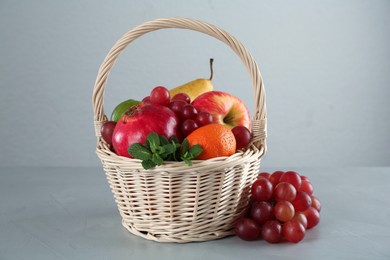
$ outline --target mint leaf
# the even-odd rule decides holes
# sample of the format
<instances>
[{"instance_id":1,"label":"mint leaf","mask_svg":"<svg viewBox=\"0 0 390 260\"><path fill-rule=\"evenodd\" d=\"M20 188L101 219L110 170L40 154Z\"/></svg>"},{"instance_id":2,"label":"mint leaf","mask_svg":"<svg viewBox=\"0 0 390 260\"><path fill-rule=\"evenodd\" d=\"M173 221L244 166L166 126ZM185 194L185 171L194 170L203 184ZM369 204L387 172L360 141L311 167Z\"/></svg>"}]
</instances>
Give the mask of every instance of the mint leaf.
<instances>
[{"instance_id":1,"label":"mint leaf","mask_svg":"<svg viewBox=\"0 0 390 260\"><path fill-rule=\"evenodd\" d=\"M149 159L150 160L146 160L142 161L142 165L145 170L147 170L155 167L156 165L153 161Z\"/></svg>"},{"instance_id":2,"label":"mint leaf","mask_svg":"<svg viewBox=\"0 0 390 260\"><path fill-rule=\"evenodd\" d=\"M203 151L202 147L200 146L202 145L197 144L195 145L194 145L191 147L189 152L190 152L193 158L194 159L200 155Z\"/></svg>"},{"instance_id":3,"label":"mint leaf","mask_svg":"<svg viewBox=\"0 0 390 260\"><path fill-rule=\"evenodd\" d=\"M151 132L147 137L146 141L148 145L149 146L152 153L155 153L158 148L160 145L160 139L158 134L154 132Z\"/></svg>"},{"instance_id":4,"label":"mint leaf","mask_svg":"<svg viewBox=\"0 0 390 260\"><path fill-rule=\"evenodd\" d=\"M181 153L182 155L186 154L189 150L190 146L189 148L189 143L187 139L184 139L181 147Z\"/></svg>"},{"instance_id":5,"label":"mint leaf","mask_svg":"<svg viewBox=\"0 0 390 260\"><path fill-rule=\"evenodd\" d=\"M176 136L172 136L169 140L171 142L175 143L176 144L180 144L180 143L177 137Z\"/></svg>"},{"instance_id":6,"label":"mint leaf","mask_svg":"<svg viewBox=\"0 0 390 260\"><path fill-rule=\"evenodd\" d=\"M142 145L138 143L134 143L136 144L132 144L128 149L128 153L133 157L137 159L143 160L147 160L151 159L152 155L152 153L147 148Z\"/></svg>"},{"instance_id":7,"label":"mint leaf","mask_svg":"<svg viewBox=\"0 0 390 260\"><path fill-rule=\"evenodd\" d=\"M159 136L160 141L160 145L163 146L164 146L170 143L169 141L165 136L161 135L162 136Z\"/></svg>"},{"instance_id":8,"label":"mint leaf","mask_svg":"<svg viewBox=\"0 0 390 260\"><path fill-rule=\"evenodd\" d=\"M151 161L152 160L156 165L161 165L163 163L163 159L157 154L153 154L152 157Z\"/></svg>"}]
</instances>

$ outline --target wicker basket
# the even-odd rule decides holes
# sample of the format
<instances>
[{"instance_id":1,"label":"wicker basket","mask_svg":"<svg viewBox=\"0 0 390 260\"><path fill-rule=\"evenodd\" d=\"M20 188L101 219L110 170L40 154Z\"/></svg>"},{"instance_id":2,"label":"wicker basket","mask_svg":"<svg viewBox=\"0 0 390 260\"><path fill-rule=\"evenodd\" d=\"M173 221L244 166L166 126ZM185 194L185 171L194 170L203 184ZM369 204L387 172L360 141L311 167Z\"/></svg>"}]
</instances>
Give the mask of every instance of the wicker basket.
<instances>
[{"instance_id":1,"label":"wicker basket","mask_svg":"<svg viewBox=\"0 0 390 260\"><path fill-rule=\"evenodd\" d=\"M147 239L163 242L176 242L181 243L195 241L205 241L221 238L232 234L234 225L248 204L250 193L250 186L259 171L261 158L266 150L266 117L265 94L261 75L255 61L245 47L233 37L226 32L210 24L196 20L185 18L165 18L146 22L129 31L121 37L108 53L98 73L93 93L94 122L97 139L97 146L96 151L101 161L120 213L123 226L132 233ZM205 160L195 160L191 167L182 162L166 162L161 166L151 170L144 170L139 160L126 158L116 155L102 139L100 133L101 126L107 119L104 110L104 93L109 73L122 51L133 41L144 34L164 28L189 29L209 35L227 44L240 58L249 72L252 82L256 110L252 120L253 141L247 150L238 152L229 157L222 157Z\"/></svg>"}]
</instances>

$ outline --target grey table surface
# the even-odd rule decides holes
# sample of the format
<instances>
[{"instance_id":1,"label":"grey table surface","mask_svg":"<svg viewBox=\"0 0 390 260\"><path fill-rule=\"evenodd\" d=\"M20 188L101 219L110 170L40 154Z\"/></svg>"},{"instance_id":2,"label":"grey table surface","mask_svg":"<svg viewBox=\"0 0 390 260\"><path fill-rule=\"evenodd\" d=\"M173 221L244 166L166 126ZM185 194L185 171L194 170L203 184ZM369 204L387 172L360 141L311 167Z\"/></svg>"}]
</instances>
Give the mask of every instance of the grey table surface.
<instances>
[{"instance_id":1,"label":"grey table surface","mask_svg":"<svg viewBox=\"0 0 390 260\"><path fill-rule=\"evenodd\" d=\"M310 178L314 186L314 193L322 202L321 220L318 226L307 232L304 240L297 244L285 243L273 245L261 240L252 242L243 241L234 236L212 241L182 244L160 243L143 239L128 232L121 224L120 216L102 168L74 168L70 167L56 168L10 168L0 167L0 259L171 259L390 259L390 167L358 168L298 168L292 169Z\"/></svg>"}]
</instances>

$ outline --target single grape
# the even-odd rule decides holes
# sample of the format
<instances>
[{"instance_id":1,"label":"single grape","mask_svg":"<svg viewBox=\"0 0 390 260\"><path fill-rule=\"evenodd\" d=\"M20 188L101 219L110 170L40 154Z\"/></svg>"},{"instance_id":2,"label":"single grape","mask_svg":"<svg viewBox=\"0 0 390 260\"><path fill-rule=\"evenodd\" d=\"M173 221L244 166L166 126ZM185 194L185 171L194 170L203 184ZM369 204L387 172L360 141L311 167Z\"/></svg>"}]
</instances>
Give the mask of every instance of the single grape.
<instances>
[{"instance_id":1,"label":"single grape","mask_svg":"<svg viewBox=\"0 0 390 260\"><path fill-rule=\"evenodd\" d=\"M249 218L242 218L236 223L235 228L235 233L238 237L242 239L242 240L251 241L258 239L260 235L261 229L260 231L260 226L253 220Z\"/></svg>"},{"instance_id":2,"label":"single grape","mask_svg":"<svg viewBox=\"0 0 390 260\"><path fill-rule=\"evenodd\" d=\"M278 201L274 207L274 215L276 219L282 222L286 222L292 219L295 214L295 211L293 206L291 202L282 200L283 201Z\"/></svg>"},{"instance_id":3,"label":"single grape","mask_svg":"<svg viewBox=\"0 0 390 260\"><path fill-rule=\"evenodd\" d=\"M295 198L292 202L293 205L296 211L304 211L308 209L311 205L312 204L312 200L310 196L305 192L302 191L298 191Z\"/></svg>"},{"instance_id":4,"label":"single grape","mask_svg":"<svg viewBox=\"0 0 390 260\"><path fill-rule=\"evenodd\" d=\"M321 205L320 200L316 197L312 195L311 198L312 204L311 202L311 207L315 208L319 213L321 210Z\"/></svg>"},{"instance_id":5,"label":"single grape","mask_svg":"<svg viewBox=\"0 0 390 260\"><path fill-rule=\"evenodd\" d=\"M299 174L297 172L293 171L287 171L280 177L279 182L287 182L291 184L296 188L294 189L299 189L299 188L301 185L301 178Z\"/></svg>"},{"instance_id":6,"label":"single grape","mask_svg":"<svg viewBox=\"0 0 390 260\"><path fill-rule=\"evenodd\" d=\"M177 94L172 97L172 101L175 100L181 100L187 103L188 104L190 104L191 100L188 94L184 93L179 93Z\"/></svg>"},{"instance_id":7,"label":"single grape","mask_svg":"<svg viewBox=\"0 0 390 260\"><path fill-rule=\"evenodd\" d=\"M320 219L320 215L318 211L315 208L311 207L302 213L307 217L307 229L310 229L314 227L319 223Z\"/></svg>"},{"instance_id":8,"label":"single grape","mask_svg":"<svg viewBox=\"0 0 390 260\"><path fill-rule=\"evenodd\" d=\"M247 128L244 126L237 126L233 128L232 127L232 131L236 140L236 149L238 150L244 148L248 146L251 140L251 133L248 128Z\"/></svg>"},{"instance_id":9,"label":"single grape","mask_svg":"<svg viewBox=\"0 0 390 260\"><path fill-rule=\"evenodd\" d=\"M198 113L197 109L192 105L191 104L187 104L183 107L181 116L183 121L186 119L193 119L193 120L197 117Z\"/></svg>"},{"instance_id":10,"label":"single grape","mask_svg":"<svg viewBox=\"0 0 390 260\"><path fill-rule=\"evenodd\" d=\"M190 119L186 119L181 125L180 130L184 137L188 136L191 133L198 128L198 126L196 122L194 120Z\"/></svg>"},{"instance_id":11,"label":"single grape","mask_svg":"<svg viewBox=\"0 0 390 260\"><path fill-rule=\"evenodd\" d=\"M150 96L150 100L152 104L157 104L161 105L166 106L170 103L170 94L168 89L162 86L157 86L151 91Z\"/></svg>"},{"instance_id":12,"label":"single grape","mask_svg":"<svg viewBox=\"0 0 390 260\"><path fill-rule=\"evenodd\" d=\"M275 187L279 182L279 180L281 176L284 172L282 171L276 171L274 172L273 172L269 178L269 179L273 185Z\"/></svg>"},{"instance_id":13,"label":"single grape","mask_svg":"<svg viewBox=\"0 0 390 260\"><path fill-rule=\"evenodd\" d=\"M168 105L168 109L169 108L175 113L178 118L181 118L182 116L183 107L188 103L183 102L185 101L179 100L173 100L175 101L171 101Z\"/></svg>"},{"instance_id":14,"label":"single grape","mask_svg":"<svg viewBox=\"0 0 390 260\"><path fill-rule=\"evenodd\" d=\"M284 223L282 227L282 233L285 239L290 242L297 243L301 241L304 238L305 234L305 229L301 223L294 221L289 221L285 223Z\"/></svg>"},{"instance_id":15,"label":"single grape","mask_svg":"<svg viewBox=\"0 0 390 260\"><path fill-rule=\"evenodd\" d=\"M300 176L302 181L304 181L305 180L310 182L310 181L307 176L301 175Z\"/></svg>"},{"instance_id":16,"label":"single grape","mask_svg":"<svg viewBox=\"0 0 390 260\"><path fill-rule=\"evenodd\" d=\"M258 201L266 201L270 199L271 199L273 191L273 187L271 182L268 180L264 178L263 178L255 181L252 185L251 189L251 193L254 199Z\"/></svg>"},{"instance_id":17,"label":"single grape","mask_svg":"<svg viewBox=\"0 0 390 260\"><path fill-rule=\"evenodd\" d=\"M269 202L263 201L255 201L251 206L250 217L254 220L259 224L261 225L265 223L266 221L270 220L273 216L273 210L272 206Z\"/></svg>"},{"instance_id":18,"label":"single grape","mask_svg":"<svg viewBox=\"0 0 390 260\"><path fill-rule=\"evenodd\" d=\"M150 100L150 96L147 96L143 98L141 102L142 104L147 105L148 105L152 104Z\"/></svg>"},{"instance_id":19,"label":"single grape","mask_svg":"<svg viewBox=\"0 0 390 260\"><path fill-rule=\"evenodd\" d=\"M301 183L301 185L298 190L301 191L305 192L309 195L312 195L313 193L313 187L310 181L306 180L303 180Z\"/></svg>"},{"instance_id":20,"label":"single grape","mask_svg":"<svg viewBox=\"0 0 390 260\"><path fill-rule=\"evenodd\" d=\"M213 123L213 118L211 114L207 112L203 111L199 112L195 119L195 122L200 126L198 127Z\"/></svg>"},{"instance_id":21,"label":"single grape","mask_svg":"<svg viewBox=\"0 0 390 260\"><path fill-rule=\"evenodd\" d=\"M271 174L267 172L262 172L258 174L257 178L259 179L260 178L264 178L269 180Z\"/></svg>"},{"instance_id":22,"label":"single grape","mask_svg":"<svg viewBox=\"0 0 390 260\"><path fill-rule=\"evenodd\" d=\"M263 224L261 231L261 235L264 240L270 243L278 243L281 241L282 235L282 225L276 220L269 220Z\"/></svg>"},{"instance_id":23,"label":"single grape","mask_svg":"<svg viewBox=\"0 0 390 260\"><path fill-rule=\"evenodd\" d=\"M307 226L307 219L305 215L301 212L295 212L295 215L293 217L290 221L296 221L302 224L306 230Z\"/></svg>"},{"instance_id":24,"label":"single grape","mask_svg":"<svg viewBox=\"0 0 390 260\"><path fill-rule=\"evenodd\" d=\"M276 201L279 201L284 200L292 202L296 197L296 191L295 187L291 184L287 182L279 182L275 187L273 192L273 196Z\"/></svg>"},{"instance_id":25,"label":"single grape","mask_svg":"<svg viewBox=\"0 0 390 260\"><path fill-rule=\"evenodd\" d=\"M101 135L103 139L107 144L112 145L112 137L116 123L115 121L107 121L102 125L101 130Z\"/></svg>"}]
</instances>

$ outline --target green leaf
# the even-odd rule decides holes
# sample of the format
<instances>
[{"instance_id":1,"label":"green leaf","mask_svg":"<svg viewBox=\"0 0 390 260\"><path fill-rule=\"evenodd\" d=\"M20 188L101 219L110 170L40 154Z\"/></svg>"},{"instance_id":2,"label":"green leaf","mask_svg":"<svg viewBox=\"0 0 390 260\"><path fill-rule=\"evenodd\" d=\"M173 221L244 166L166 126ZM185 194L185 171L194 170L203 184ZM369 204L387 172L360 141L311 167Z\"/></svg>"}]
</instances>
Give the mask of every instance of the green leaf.
<instances>
[{"instance_id":1,"label":"green leaf","mask_svg":"<svg viewBox=\"0 0 390 260\"><path fill-rule=\"evenodd\" d=\"M138 143L134 143L136 144L133 144L129 147L128 152L131 156L137 159L144 160L146 160L151 159L152 155L151 151L142 145Z\"/></svg>"},{"instance_id":2,"label":"green leaf","mask_svg":"<svg viewBox=\"0 0 390 260\"><path fill-rule=\"evenodd\" d=\"M155 167L157 165L150 159L148 160L146 160L142 161L142 165L145 170L147 170Z\"/></svg>"},{"instance_id":3,"label":"green leaf","mask_svg":"<svg viewBox=\"0 0 390 260\"><path fill-rule=\"evenodd\" d=\"M161 135L162 136L159 136L160 141L160 145L163 146L164 146L170 143L169 141L165 136Z\"/></svg>"},{"instance_id":4,"label":"green leaf","mask_svg":"<svg viewBox=\"0 0 390 260\"><path fill-rule=\"evenodd\" d=\"M176 144L180 144L179 140L178 140L177 136L173 136L168 140Z\"/></svg>"},{"instance_id":5,"label":"green leaf","mask_svg":"<svg viewBox=\"0 0 390 260\"><path fill-rule=\"evenodd\" d=\"M152 160L155 164L159 166L160 165L163 163L163 159L157 154L153 154L152 156Z\"/></svg>"},{"instance_id":6,"label":"green leaf","mask_svg":"<svg viewBox=\"0 0 390 260\"><path fill-rule=\"evenodd\" d=\"M189 143L187 139L184 139L181 147L181 153L182 155L186 154L189 150L190 146L189 148Z\"/></svg>"},{"instance_id":7,"label":"green leaf","mask_svg":"<svg viewBox=\"0 0 390 260\"><path fill-rule=\"evenodd\" d=\"M194 159L200 155L203 151L202 147L200 146L202 145L197 144L195 145L194 145L190 148L190 152L193 158Z\"/></svg>"},{"instance_id":8,"label":"green leaf","mask_svg":"<svg viewBox=\"0 0 390 260\"><path fill-rule=\"evenodd\" d=\"M159 135L155 132L151 132L147 137L146 141L148 144L153 154L156 150L157 150L160 145L160 140Z\"/></svg>"}]
</instances>

